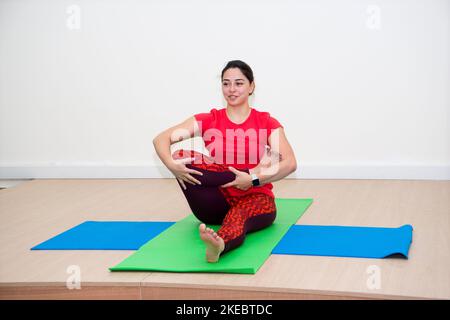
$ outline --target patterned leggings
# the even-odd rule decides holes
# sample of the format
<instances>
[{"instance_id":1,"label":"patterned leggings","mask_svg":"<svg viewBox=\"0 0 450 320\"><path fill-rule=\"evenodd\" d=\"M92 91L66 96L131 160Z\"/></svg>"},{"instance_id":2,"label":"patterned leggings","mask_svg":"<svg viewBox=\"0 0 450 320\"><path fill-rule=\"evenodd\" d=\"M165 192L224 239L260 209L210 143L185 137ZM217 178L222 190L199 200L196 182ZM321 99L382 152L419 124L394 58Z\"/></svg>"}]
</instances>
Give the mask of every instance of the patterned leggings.
<instances>
[{"instance_id":1,"label":"patterned leggings","mask_svg":"<svg viewBox=\"0 0 450 320\"><path fill-rule=\"evenodd\" d=\"M232 197L228 196L219 186L235 180L235 174L229 170L227 165L219 164L214 163L213 159L195 151L189 150L179 150L172 154L172 159L195 158L191 163L186 164L187 168L202 172L203 176L192 174L193 177L201 182L201 185L195 185L185 182L186 190L184 190L178 180L177 180L183 192L194 215L202 222L206 224L222 224L217 233L225 241L225 248L223 254L239 246L244 242L246 234L270 226L276 218L276 208L274 199L266 194L258 193L254 193L247 195Z\"/></svg>"}]
</instances>

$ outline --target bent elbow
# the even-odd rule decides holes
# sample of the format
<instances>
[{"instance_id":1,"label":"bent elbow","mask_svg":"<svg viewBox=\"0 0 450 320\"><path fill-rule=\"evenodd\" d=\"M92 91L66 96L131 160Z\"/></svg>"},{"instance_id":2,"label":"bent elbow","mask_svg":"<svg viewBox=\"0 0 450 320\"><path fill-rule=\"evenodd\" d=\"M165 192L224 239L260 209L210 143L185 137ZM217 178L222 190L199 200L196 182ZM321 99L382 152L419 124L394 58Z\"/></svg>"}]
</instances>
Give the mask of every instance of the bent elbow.
<instances>
[{"instance_id":1,"label":"bent elbow","mask_svg":"<svg viewBox=\"0 0 450 320\"><path fill-rule=\"evenodd\" d=\"M288 157L290 158L285 158L284 160L287 165L286 167L289 168L291 173L297 170L297 162L295 158L296 157Z\"/></svg>"},{"instance_id":2,"label":"bent elbow","mask_svg":"<svg viewBox=\"0 0 450 320\"><path fill-rule=\"evenodd\" d=\"M294 161L292 161L291 167L291 171L294 172L297 170L297 163L294 159Z\"/></svg>"},{"instance_id":3,"label":"bent elbow","mask_svg":"<svg viewBox=\"0 0 450 320\"><path fill-rule=\"evenodd\" d=\"M294 163L292 170L294 173L297 169L297 163Z\"/></svg>"},{"instance_id":4,"label":"bent elbow","mask_svg":"<svg viewBox=\"0 0 450 320\"><path fill-rule=\"evenodd\" d=\"M153 144L155 144L158 140L161 135L161 134L162 133L158 134L153 138Z\"/></svg>"}]
</instances>

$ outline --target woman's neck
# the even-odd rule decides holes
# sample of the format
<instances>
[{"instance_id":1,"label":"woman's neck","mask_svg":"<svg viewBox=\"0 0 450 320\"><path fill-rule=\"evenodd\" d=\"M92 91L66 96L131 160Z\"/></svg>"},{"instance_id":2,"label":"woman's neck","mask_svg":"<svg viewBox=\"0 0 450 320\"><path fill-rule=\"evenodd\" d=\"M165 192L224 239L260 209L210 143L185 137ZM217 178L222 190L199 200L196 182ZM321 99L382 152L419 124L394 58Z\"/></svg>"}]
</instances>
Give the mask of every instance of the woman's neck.
<instances>
[{"instance_id":1,"label":"woman's neck","mask_svg":"<svg viewBox=\"0 0 450 320\"><path fill-rule=\"evenodd\" d=\"M233 106L227 105L226 111L228 116L231 120L239 122L240 121L246 118L249 114L251 110L249 109L251 109L248 103L245 104L237 106Z\"/></svg>"}]
</instances>

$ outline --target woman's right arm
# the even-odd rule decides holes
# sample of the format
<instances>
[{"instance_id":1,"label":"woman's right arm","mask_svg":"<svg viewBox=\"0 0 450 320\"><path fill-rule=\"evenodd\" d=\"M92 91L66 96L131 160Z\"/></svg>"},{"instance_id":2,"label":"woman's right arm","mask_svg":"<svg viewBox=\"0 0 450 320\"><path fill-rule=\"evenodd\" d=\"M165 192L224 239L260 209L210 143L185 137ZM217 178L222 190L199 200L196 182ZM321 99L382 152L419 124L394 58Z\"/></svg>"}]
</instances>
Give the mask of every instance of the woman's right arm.
<instances>
[{"instance_id":1,"label":"woman's right arm","mask_svg":"<svg viewBox=\"0 0 450 320\"><path fill-rule=\"evenodd\" d=\"M184 165L192 159L173 160L170 149L170 146L174 143L199 135L199 129L195 117L190 117L178 125L177 125L167 129L156 136L153 140L154 147L159 157L164 164L175 176L183 187L185 189L184 181L193 184L202 184L197 180L189 174L198 174L202 175L202 173L198 171L190 169Z\"/></svg>"}]
</instances>

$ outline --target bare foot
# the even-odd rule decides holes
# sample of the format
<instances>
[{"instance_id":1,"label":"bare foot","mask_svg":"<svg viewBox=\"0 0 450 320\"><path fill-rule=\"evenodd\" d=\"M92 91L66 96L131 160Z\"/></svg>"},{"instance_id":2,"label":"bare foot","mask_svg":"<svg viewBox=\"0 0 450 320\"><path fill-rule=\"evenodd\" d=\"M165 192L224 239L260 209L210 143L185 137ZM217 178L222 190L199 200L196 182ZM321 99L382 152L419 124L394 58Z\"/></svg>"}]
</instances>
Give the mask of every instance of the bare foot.
<instances>
[{"instance_id":1,"label":"bare foot","mask_svg":"<svg viewBox=\"0 0 450 320\"><path fill-rule=\"evenodd\" d=\"M208 262L217 262L221 253L224 249L224 242L222 238L218 236L216 232L210 228L206 228L206 224L200 224L199 229L201 239L204 241L207 247L206 252L206 258Z\"/></svg>"}]
</instances>

